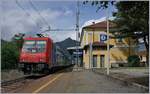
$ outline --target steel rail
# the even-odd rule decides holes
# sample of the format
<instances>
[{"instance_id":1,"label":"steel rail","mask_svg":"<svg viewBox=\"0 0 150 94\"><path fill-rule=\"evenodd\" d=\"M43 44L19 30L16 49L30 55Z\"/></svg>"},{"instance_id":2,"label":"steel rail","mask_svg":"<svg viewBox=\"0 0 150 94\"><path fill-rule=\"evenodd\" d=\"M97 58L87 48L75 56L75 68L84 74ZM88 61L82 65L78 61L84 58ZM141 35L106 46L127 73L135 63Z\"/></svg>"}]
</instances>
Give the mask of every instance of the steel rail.
<instances>
[{"instance_id":1,"label":"steel rail","mask_svg":"<svg viewBox=\"0 0 150 94\"><path fill-rule=\"evenodd\" d=\"M1 88L3 86L7 86L11 84L17 83L23 81L25 81L28 76L23 76L25 77L22 77L15 79L7 81L2 81L1 84Z\"/></svg>"}]
</instances>

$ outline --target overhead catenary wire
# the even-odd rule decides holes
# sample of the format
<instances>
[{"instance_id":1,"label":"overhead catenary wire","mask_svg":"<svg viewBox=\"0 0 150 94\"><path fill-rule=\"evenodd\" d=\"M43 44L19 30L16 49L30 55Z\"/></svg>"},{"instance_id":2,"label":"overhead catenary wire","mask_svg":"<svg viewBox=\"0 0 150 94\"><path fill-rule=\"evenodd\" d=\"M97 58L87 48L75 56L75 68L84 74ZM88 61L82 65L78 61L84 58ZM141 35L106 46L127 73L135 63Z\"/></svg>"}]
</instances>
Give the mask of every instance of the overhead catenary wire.
<instances>
[{"instance_id":1,"label":"overhead catenary wire","mask_svg":"<svg viewBox=\"0 0 150 94\"><path fill-rule=\"evenodd\" d=\"M31 0L28 0L31 6L37 13L41 18L45 25L46 24L50 29L50 25L48 23L38 10L35 6Z\"/></svg>"},{"instance_id":2,"label":"overhead catenary wire","mask_svg":"<svg viewBox=\"0 0 150 94\"><path fill-rule=\"evenodd\" d=\"M52 29L46 20L41 14L38 10L36 6L34 5L32 0L28 0L31 6L38 14L41 18L41 19L44 23L45 24L48 26L48 30L45 30L40 33L42 33L50 31L76 31L76 29L62 29L56 28L58 29Z\"/></svg>"},{"instance_id":3,"label":"overhead catenary wire","mask_svg":"<svg viewBox=\"0 0 150 94\"><path fill-rule=\"evenodd\" d=\"M42 19L43 20L45 24L49 26L48 29L49 30L45 30L39 33L45 33L51 31L75 31L78 29L71 29L73 28L68 29L64 29L60 28L61 29L55 28L57 29L51 29L49 25L42 15L41 14L33 4L32 1L29 0L29 1L31 5L38 14ZM32 18L31 14L27 12L25 8L22 6L18 0L16 0L16 3L18 7L22 9L25 13L25 14L31 18L31 20L33 20L37 27L41 30L41 28L39 24L35 21L36 20Z\"/></svg>"},{"instance_id":4,"label":"overhead catenary wire","mask_svg":"<svg viewBox=\"0 0 150 94\"><path fill-rule=\"evenodd\" d=\"M49 28L48 30L44 30L44 31L38 33L45 33L51 31L71 31L76 29L51 29ZM19 4L18 0L16 0L16 3L20 9L21 8L26 14L26 15L32 18L32 15L31 17L30 13L27 12L24 7L22 7L20 3ZM38 23L36 23L37 22L33 19L31 20L33 20L38 28L41 29L41 28ZM57 40L59 39L56 37L54 37L58 39Z\"/></svg>"},{"instance_id":5,"label":"overhead catenary wire","mask_svg":"<svg viewBox=\"0 0 150 94\"><path fill-rule=\"evenodd\" d=\"M42 32L40 33L42 33L50 31L76 31L76 29L48 29L50 30L46 30Z\"/></svg>"},{"instance_id":6,"label":"overhead catenary wire","mask_svg":"<svg viewBox=\"0 0 150 94\"><path fill-rule=\"evenodd\" d=\"M16 5L24 11L27 16L29 16L38 28L41 29L41 27L39 25L32 17L25 9L25 8L21 6L21 4L17 1L19 0L16 0Z\"/></svg>"}]
</instances>

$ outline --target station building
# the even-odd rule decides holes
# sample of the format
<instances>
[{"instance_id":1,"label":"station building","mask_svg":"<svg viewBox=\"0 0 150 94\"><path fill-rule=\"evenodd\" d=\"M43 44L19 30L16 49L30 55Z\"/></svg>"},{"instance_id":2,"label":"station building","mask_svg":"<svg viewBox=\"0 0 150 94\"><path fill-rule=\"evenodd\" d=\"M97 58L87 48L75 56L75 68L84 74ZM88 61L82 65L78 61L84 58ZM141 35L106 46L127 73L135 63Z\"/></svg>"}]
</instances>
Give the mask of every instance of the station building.
<instances>
[{"instance_id":1,"label":"station building","mask_svg":"<svg viewBox=\"0 0 150 94\"><path fill-rule=\"evenodd\" d=\"M106 20L102 20L104 21L96 21L82 27L80 40L80 44L83 49L83 64L86 69L93 68L106 68L107 66L107 60L108 56L107 51L107 24ZM130 38L115 38L112 33L109 33L109 39L110 57L110 62L109 67L118 66L118 65L127 63L127 57L134 54L137 54L137 49L136 51L137 46L136 45L136 41ZM109 28L112 29L115 25L110 21L109 22Z\"/></svg>"}]
</instances>

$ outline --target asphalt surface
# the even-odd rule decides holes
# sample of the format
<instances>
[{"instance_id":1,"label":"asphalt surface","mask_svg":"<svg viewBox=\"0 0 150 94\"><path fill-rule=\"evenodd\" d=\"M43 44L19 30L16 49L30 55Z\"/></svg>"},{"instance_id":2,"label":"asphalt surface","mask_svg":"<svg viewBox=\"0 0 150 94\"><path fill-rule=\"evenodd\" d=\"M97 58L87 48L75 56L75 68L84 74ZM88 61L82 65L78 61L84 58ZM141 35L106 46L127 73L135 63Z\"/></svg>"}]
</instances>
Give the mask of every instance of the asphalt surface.
<instances>
[{"instance_id":1,"label":"asphalt surface","mask_svg":"<svg viewBox=\"0 0 150 94\"><path fill-rule=\"evenodd\" d=\"M71 69L67 69L67 70L49 75L28 83L29 84L24 85L24 87L18 88L19 89L14 91L14 92L23 93L142 93L147 92L137 87L129 86L128 85L114 79L109 78L103 75L99 75L95 73L90 70L85 70L75 71Z\"/></svg>"}]
</instances>

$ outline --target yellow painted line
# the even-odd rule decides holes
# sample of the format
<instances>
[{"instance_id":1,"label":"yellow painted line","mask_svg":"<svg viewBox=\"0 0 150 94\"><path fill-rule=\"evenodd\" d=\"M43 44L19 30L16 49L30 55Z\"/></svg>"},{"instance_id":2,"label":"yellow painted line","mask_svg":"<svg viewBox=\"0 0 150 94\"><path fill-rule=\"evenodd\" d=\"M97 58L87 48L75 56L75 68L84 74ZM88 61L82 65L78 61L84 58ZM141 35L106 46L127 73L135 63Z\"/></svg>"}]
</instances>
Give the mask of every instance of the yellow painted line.
<instances>
[{"instance_id":1,"label":"yellow painted line","mask_svg":"<svg viewBox=\"0 0 150 94\"><path fill-rule=\"evenodd\" d=\"M46 87L53 82L63 74L60 74L54 78L47 83L43 85L39 88L32 93L37 93Z\"/></svg>"}]
</instances>

